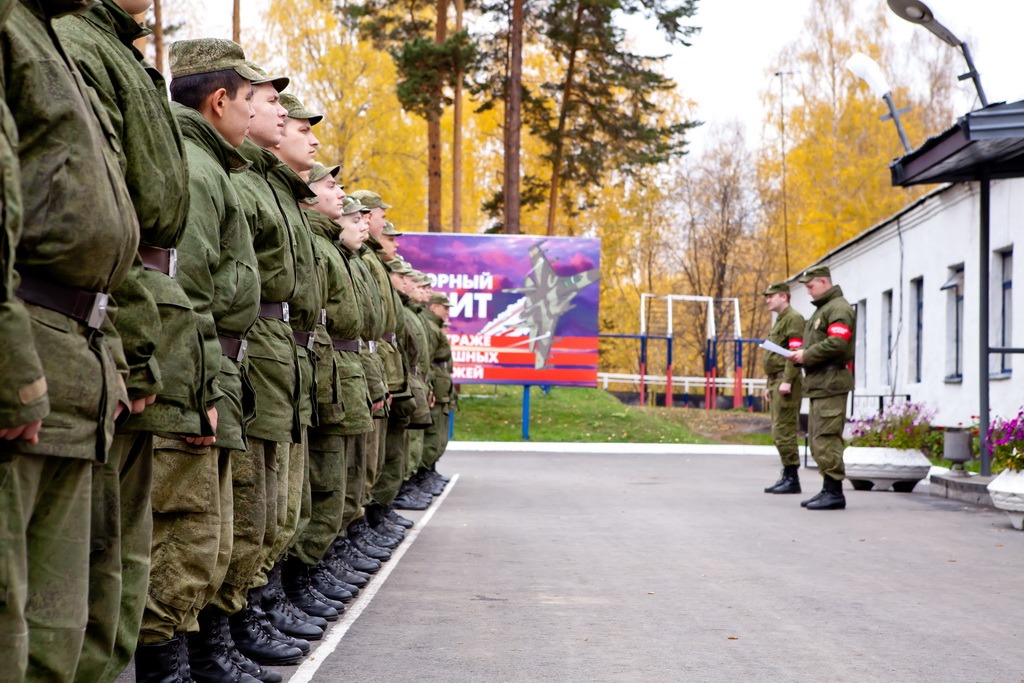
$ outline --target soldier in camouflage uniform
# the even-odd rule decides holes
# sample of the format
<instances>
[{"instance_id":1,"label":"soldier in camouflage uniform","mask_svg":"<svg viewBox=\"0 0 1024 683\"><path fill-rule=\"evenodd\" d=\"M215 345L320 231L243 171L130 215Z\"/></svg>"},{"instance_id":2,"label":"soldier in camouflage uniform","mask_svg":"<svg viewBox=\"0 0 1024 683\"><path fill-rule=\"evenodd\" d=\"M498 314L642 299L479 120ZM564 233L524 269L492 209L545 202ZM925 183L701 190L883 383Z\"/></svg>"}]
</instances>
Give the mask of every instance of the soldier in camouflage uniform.
<instances>
[{"instance_id":1,"label":"soldier in camouflage uniform","mask_svg":"<svg viewBox=\"0 0 1024 683\"><path fill-rule=\"evenodd\" d=\"M446 450L448 439L450 411L454 408L454 385L452 381L452 358L451 347L446 333L450 306L447 296L435 291L430 297L428 306L423 315L435 340L432 358L434 404L431 409L432 425L425 430L423 452L420 470L418 474L421 480L430 481L442 487L448 480L436 471L436 463Z\"/></svg>"},{"instance_id":2,"label":"soldier in camouflage uniform","mask_svg":"<svg viewBox=\"0 0 1024 683\"><path fill-rule=\"evenodd\" d=\"M149 594L135 658L137 681L188 681L188 669L178 674L182 660L190 660L196 680L210 680L224 675L217 656L196 626L200 612L227 572L231 552L233 519L231 476L231 452L245 450L245 430L254 413L254 400L246 373L245 336L258 315L258 279L256 259L237 195L228 176L245 168L248 162L238 154L252 115L252 81L260 78L246 66L241 47L229 40L205 39L176 42L170 49L172 110L183 135L189 172L189 204L184 233L179 243L178 279L191 302L203 340L204 381L207 402L215 402L215 445L163 435L154 438L153 545ZM188 632L188 646L184 646L182 636ZM242 674L241 681L257 680ZM242 672L232 667L230 675Z\"/></svg>"},{"instance_id":3,"label":"soldier in camouflage uniform","mask_svg":"<svg viewBox=\"0 0 1024 683\"><path fill-rule=\"evenodd\" d=\"M91 487L93 465L108 458L117 415L127 416L129 399L124 382L128 369L116 331L105 314L108 295L124 282L138 249L138 225L109 134L109 121L93 103L77 70L59 46L50 22L57 16L84 9L89 3L80 1L0 0L0 102L0 126L3 130L2 205L4 247L0 250L0 270L6 302L0 311L3 384L0 401L0 554L4 566L0 579L0 676L7 680L72 681L87 624Z\"/></svg>"},{"instance_id":4,"label":"soldier in camouflage uniform","mask_svg":"<svg viewBox=\"0 0 1024 683\"><path fill-rule=\"evenodd\" d=\"M114 323L121 336L130 371L127 386L133 407L131 419L117 429L111 455L103 469L94 471L89 625L75 680L85 682L116 679L134 655L148 587L152 533L151 499L153 432L212 440L214 432L207 413L202 374L203 348L189 300L176 280L176 247L183 231L189 201L183 139L171 113L163 76L145 62L132 41L149 34L131 15L148 9L149 0L103 0L81 15L61 18L53 24L69 55L76 61L87 83L97 92L120 146L120 161L140 225L140 262L114 294L119 309ZM142 413L138 409L154 398L155 402Z\"/></svg>"},{"instance_id":5,"label":"soldier in camouflage uniform","mask_svg":"<svg viewBox=\"0 0 1024 683\"><path fill-rule=\"evenodd\" d=\"M765 394L769 407L772 423L772 435L783 466L782 476L774 484L764 489L765 493L782 494L800 493L797 430L802 392L801 374L799 369L780 354L766 350L762 365L768 382ZM781 347L793 351L801 348L805 322L803 316L790 306L790 289L787 283L781 282L769 286L764 293L766 307L777 316L767 339Z\"/></svg>"},{"instance_id":6,"label":"soldier in camouflage uniform","mask_svg":"<svg viewBox=\"0 0 1024 683\"><path fill-rule=\"evenodd\" d=\"M348 481L349 465L358 457L363 457L366 435L373 430L371 410L373 406L361 360L364 301L356 287L349 258L337 242L343 227L336 222L344 217L344 192L334 179L340 167L327 168L317 163L308 176L309 184L319 201L310 207L308 216L314 232L314 243L320 255L321 281L325 285L326 319L318 328L318 410L320 424L310 432L310 483L312 495L312 519L292 548L290 562L304 564L312 589L328 598L342 602L352 599L365 579L340 563L332 551L332 545L342 529L347 487L357 483ZM349 213L360 214L361 205L352 206L350 201Z\"/></svg>"},{"instance_id":7,"label":"soldier in camouflage uniform","mask_svg":"<svg viewBox=\"0 0 1024 683\"><path fill-rule=\"evenodd\" d=\"M823 478L823 488L819 494L800 504L808 509L844 509L846 504L841 484L845 476L843 457L845 446L842 434L844 428L848 393L853 389L853 376L848 367L854 356L855 314L839 287L832 282L828 266L815 266L805 271L798 280L806 286L816 310L807 323L803 337L803 348L796 351L790 361L803 367L805 375L804 387L810 402L809 428L812 454Z\"/></svg>"}]
</instances>

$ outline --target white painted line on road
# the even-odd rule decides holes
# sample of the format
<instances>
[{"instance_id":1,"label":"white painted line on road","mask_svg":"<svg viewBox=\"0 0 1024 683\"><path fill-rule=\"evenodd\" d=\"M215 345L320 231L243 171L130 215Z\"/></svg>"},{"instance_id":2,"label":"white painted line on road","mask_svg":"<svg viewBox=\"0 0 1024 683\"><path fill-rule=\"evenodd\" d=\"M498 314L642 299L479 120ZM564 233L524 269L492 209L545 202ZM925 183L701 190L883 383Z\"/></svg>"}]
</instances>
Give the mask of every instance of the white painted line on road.
<instances>
[{"instance_id":1,"label":"white painted line on road","mask_svg":"<svg viewBox=\"0 0 1024 683\"><path fill-rule=\"evenodd\" d=\"M408 533L391 558L362 592L359 598L351 607L346 609L345 615L331 627L323 641L297 669L293 675L288 679L288 683L310 683L320 667L334 652L347 632L376 595L408 549L412 546L419 534L423 530L454 487L459 477L457 472L451 478L444 491L433 503L424 515Z\"/></svg>"}]
</instances>

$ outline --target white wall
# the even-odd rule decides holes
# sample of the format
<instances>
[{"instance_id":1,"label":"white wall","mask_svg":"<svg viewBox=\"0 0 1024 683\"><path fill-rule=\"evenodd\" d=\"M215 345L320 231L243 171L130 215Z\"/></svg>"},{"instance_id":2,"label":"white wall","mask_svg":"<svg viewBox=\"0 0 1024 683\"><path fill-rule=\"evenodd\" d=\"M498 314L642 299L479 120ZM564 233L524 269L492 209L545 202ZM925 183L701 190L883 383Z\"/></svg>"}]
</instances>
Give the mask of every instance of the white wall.
<instances>
[{"instance_id":1,"label":"white wall","mask_svg":"<svg viewBox=\"0 0 1024 683\"><path fill-rule=\"evenodd\" d=\"M979 190L977 183L963 183L942 188L827 255L820 261L830 266L833 278L851 304L866 301L867 317L858 328L866 330L866 342L858 345L856 394L909 394L912 401L924 401L938 412L934 423L946 426L969 423L978 413ZM1024 347L1024 275L1024 245L1015 245L1014 240L1024 235L1024 178L992 182L990 224L990 345L999 346L1001 260L997 252L1014 246L1012 346ZM951 265L964 264L964 308L962 381L948 381L948 293L939 289L948 279ZM990 404L993 415L1014 416L1024 401L1024 355L1010 357L1015 370L1007 376L998 376L999 356L991 357ZM923 343L922 382L914 379L910 346L914 336L910 281L923 277ZM884 291L893 290L892 332L895 344L892 360L894 386L884 384L886 353L883 337ZM792 305L809 318L814 309L804 287L793 280Z\"/></svg>"}]
</instances>

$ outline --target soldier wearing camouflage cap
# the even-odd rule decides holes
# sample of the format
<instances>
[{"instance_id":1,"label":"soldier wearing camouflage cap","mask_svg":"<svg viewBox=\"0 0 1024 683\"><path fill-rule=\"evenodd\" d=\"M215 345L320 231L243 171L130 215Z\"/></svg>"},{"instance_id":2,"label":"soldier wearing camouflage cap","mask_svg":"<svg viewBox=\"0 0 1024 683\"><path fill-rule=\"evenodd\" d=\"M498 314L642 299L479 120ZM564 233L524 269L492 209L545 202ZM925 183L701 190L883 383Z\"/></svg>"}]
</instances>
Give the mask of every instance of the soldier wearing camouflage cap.
<instances>
[{"instance_id":1,"label":"soldier wearing camouflage cap","mask_svg":"<svg viewBox=\"0 0 1024 683\"><path fill-rule=\"evenodd\" d=\"M840 287L833 284L828 266L818 265L807 269L798 279L806 288L816 309L805 326L802 347L794 352L790 362L803 366L805 394L810 398L809 427L811 451L823 480L823 487L820 493L800 505L810 510L845 509L846 503L842 488L845 471L843 464L844 441L843 436L848 395L853 388L853 376L848 366L854 357L855 344L854 333L856 323L854 310L846 300Z\"/></svg>"},{"instance_id":2,"label":"soldier wearing camouflage cap","mask_svg":"<svg viewBox=\"0 0 1024 683\"><path fill-rule=\"evenodd\" d=\"M449 314L450 302L447 296L439 292L432 292L422 316L428 327L428 332L432 337L431 350L432 388L434 403L431 409L432 424L424 431L422 451L418 469L413 476L414 483L432 493L442 491L447 479L436 471L436 464L447 448L450 414L455 406L455 394L452 379L452 356L450 344L446 333Z\"/></svg>"},{"instance_id":3,"label":"soldier wearing camouflage cap","mask_svg":"<svg viewBox=\"0 0 1024 683\"><path fill-rule=\"evenodd\" d=\"M763 367L767 380L765 395L771 417L773 439L783 466L781 477L774 484L763 489L766 493L781 494L800 493L797 435L802 386L800 369L791 363L782 355L766 350L763 361ZM801 348L805 320L790 304L790 286L783 281L769 286L763 293L765 305L776 318L767 339L785 349L792 351Z\"/></svg>"}]
</instances>

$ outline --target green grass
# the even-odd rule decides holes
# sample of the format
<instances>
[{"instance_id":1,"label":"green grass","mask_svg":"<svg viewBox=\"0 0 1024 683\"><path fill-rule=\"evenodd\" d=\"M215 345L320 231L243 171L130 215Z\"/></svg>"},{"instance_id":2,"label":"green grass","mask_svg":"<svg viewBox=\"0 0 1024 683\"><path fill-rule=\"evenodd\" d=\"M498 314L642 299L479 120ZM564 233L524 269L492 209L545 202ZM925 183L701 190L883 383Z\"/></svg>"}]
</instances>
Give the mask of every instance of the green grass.
<instances>
[{"instance_id":1,"label":"green grass","mask_svg":"<svg viewBox=\"0 0 1024 683\"><path fill-rule=\"evenodd\" d=\"M531 387L531 414L529 431L530 441L572 442L691 443L707 443L711 442L677 422L666 420L648 410L623 405L611 395L599 389L567 387L553 387L548 395L538 387ZM460 440L487 441L520 441L523 391L521 386L463 385L455 418L454 438Z\"/></svg>"}]
</instances>

